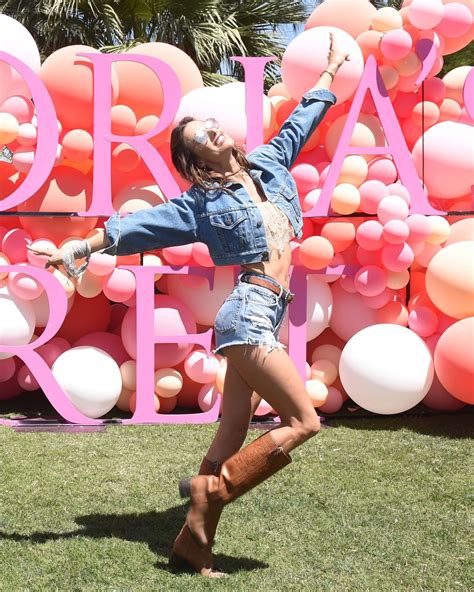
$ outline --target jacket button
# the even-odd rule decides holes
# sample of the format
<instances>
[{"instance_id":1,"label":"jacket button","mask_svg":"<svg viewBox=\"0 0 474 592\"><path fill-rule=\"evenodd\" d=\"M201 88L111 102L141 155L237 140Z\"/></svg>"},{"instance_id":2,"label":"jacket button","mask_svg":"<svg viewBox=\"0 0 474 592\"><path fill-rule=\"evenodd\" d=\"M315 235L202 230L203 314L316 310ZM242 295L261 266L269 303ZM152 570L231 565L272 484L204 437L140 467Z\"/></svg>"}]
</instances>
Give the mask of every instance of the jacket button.
<instances>
[{"instance_id":1,"label":"jacket button","mask_svg":"<svg viewBox=\"0 0 474 592\"><path fill-rule=\"evenodd\" d=\"M262 260L268 260L268 251L263 251L262 254Z\"/></svg>"},{"instance_id":2,"label":"jacket button","mask_svg":"<svg viewBox=\"0 0 474 592\"><path fill-rule=\"evenodd\" d=\"M257 221L256 225L258 228L262 226L262 222L260 221L261 220Z\"/></svg>"},{"instance_id":3,"label":"jacket button","mask_svg":"<svg viewBox=\"0 0 474 592\"><path fill-rule=\"evenodd\" d=\"M232 221L233 220L229 217L228 216L225 220L225 224L227 225L231 225Z\"/></svg>"}]
</instances>

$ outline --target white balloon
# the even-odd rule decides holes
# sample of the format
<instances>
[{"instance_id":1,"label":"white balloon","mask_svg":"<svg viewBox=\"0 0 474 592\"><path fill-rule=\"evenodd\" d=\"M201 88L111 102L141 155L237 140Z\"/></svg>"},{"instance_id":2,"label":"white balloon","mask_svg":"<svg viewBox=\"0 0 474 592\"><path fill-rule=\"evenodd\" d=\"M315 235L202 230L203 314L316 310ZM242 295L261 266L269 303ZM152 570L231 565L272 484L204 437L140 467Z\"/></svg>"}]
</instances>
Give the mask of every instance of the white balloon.
<instances>
[{"instance_id":1,"label":"white balloon","mask_svg":"<svg viewBox=\"0 0 474 592\"><path fill-rule=\"evenodd\" d=\"M366 328L360 331L351 338L343 349L339 365L340 379L348 395L360 406L372 412L382 414L391 414L403 412L417 405L424 397L430 388L434 375L434 366L431 353L423 339L409 329L395 324L378 324Z\"/></svg>"},{"instance_id":2,"label":"white balloon","mask_svg":"<svg viewBox=\"0 0 474 592\"><path fill-rule=\"evenodd\" d=\"M307 329L306 342L314 339L322 333L328 327L331 318L333 302L333 298L331 289L328 283L318 278L317 275L308 274L307 293L307 312L306 316L307 322ZM281 326L279 336L281 341L284 345L288 344L289 319L289 313L287 312Z\"/></svg>"},{"instance_id":3,"label":"white balloon","mask_svg":"<svg viewBox=\"0 0 474 592\"><path fill-rule=\"evenodd\" d=\"M81 346L67 350L58 357L51 367L53 375L70 400L79 411L88 417L93 418L101 417L113 408L119 398L122 388L122 379L119 366L111 356L99 348L88 346Z\"/></svg>"},{"instance_id":4,"label":"white balloon","mask_svg":"<svg viewBox=\"0 0 474 592\"><path fill-rule=\"evenodd\" d=\"M11 291L6 283L0 289L0 343L4 345L11 346L24 345L30 342L33 335L36 323L36 319L34 309L30 301L24 300L19 298ZM0 351L0 359L13 358L13 354Z\"/></svg>"}]
</instances>

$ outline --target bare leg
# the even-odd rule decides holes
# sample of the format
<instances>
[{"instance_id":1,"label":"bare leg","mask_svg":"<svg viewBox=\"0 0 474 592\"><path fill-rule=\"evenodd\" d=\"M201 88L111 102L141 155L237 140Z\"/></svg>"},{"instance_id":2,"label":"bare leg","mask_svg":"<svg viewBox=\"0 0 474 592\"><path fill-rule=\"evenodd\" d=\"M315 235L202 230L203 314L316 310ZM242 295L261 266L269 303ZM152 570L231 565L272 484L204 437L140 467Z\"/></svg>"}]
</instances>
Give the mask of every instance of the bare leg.
<instances>
[{"instance_id":1,"label":"bare leg","mask_svg":"<svg viewBox=\"0 0 474 592\"><path fill-rule=\"evenodd\" d=\"M272 430L271 434L277 446L282 446L284 450L288 452L319 432L320 426L319 419L306 392L305 386L293 362L285 350L275 348L265 358L266 347L247 345L236 345L226 347L225 352L228 359L238 371L249 389L253 389L261 395L279 414L282 421L282 426Z\"/></svg>"},{"instance_id":2,"label":"bare leg","mask_svg":"<svg viewBox=\"0 0 474 592\"><path fill-rule=\"evenodd\" d=\"M221 463L238 451L245 440L250 422L261 399L259 395L250 387L230 361L228 362L225 380L221 419L213 441L206 455L209 460Z\"/></svg>"}]
</instances>

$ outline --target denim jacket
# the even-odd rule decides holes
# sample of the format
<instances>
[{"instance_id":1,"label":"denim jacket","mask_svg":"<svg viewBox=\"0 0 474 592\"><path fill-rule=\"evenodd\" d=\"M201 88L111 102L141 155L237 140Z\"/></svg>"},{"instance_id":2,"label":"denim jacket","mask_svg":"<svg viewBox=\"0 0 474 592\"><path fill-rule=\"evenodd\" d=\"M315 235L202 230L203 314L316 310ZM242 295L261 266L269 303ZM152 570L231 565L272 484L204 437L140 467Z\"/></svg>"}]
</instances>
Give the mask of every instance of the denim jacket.
<instances>
[{"instance_id":1,"label":"denim jacket","mask_svg":"<svg viewBox=\"0 0 474 592\"><path fill-rule=\"evenodd\" d=\"M108 254L125 255L200 241L207 244L214 265L230 265L269 261L269 251L262 217L258 208L242 184L228 181L225 192L215 183L216 188L205 191L194 185L180 196L160 205L132 213L123 217L117 212L105 222L105 231L110 245L101 251ZM249 173L260 186L268 200L275 203L287 216L293 228L296 238L301 238L303 222L295 181L289 171L304 144L336 99L331 91L324 89L315 89L307 92L282 127L279 133L267 144L254 149L247 157L252 167Z\"/></svg>"}]
</instances>

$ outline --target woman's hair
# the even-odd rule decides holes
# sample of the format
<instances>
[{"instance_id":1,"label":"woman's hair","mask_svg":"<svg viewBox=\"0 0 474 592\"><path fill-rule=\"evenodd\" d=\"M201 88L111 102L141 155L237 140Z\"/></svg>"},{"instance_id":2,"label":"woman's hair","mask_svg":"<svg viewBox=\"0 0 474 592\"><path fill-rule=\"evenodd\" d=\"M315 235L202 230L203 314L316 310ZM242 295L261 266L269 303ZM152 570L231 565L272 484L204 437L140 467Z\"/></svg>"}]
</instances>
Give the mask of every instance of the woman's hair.
<instances>
[{"instance_id":1,"label":"woman's hair","mask_svg":"<svg viewBox=\"0 0 474 592\"><path fill-rule=\"evenodd\" d=\"M214 171L208 167L199 165L199 156L193 153L186 145L184 139L184 128L190 122L195 121L195 118L189 116L182 118L172 131L170 144L172 161L176 169L182 177L205 190L213 189L213 182L218 181L225 191L224 183L226 179L213 175ZM234 146L232 150L233 155L238 163L242 168L247 170L251 168L250 164L243 149L239 146Z\"/></svg>"}]
</instances>

